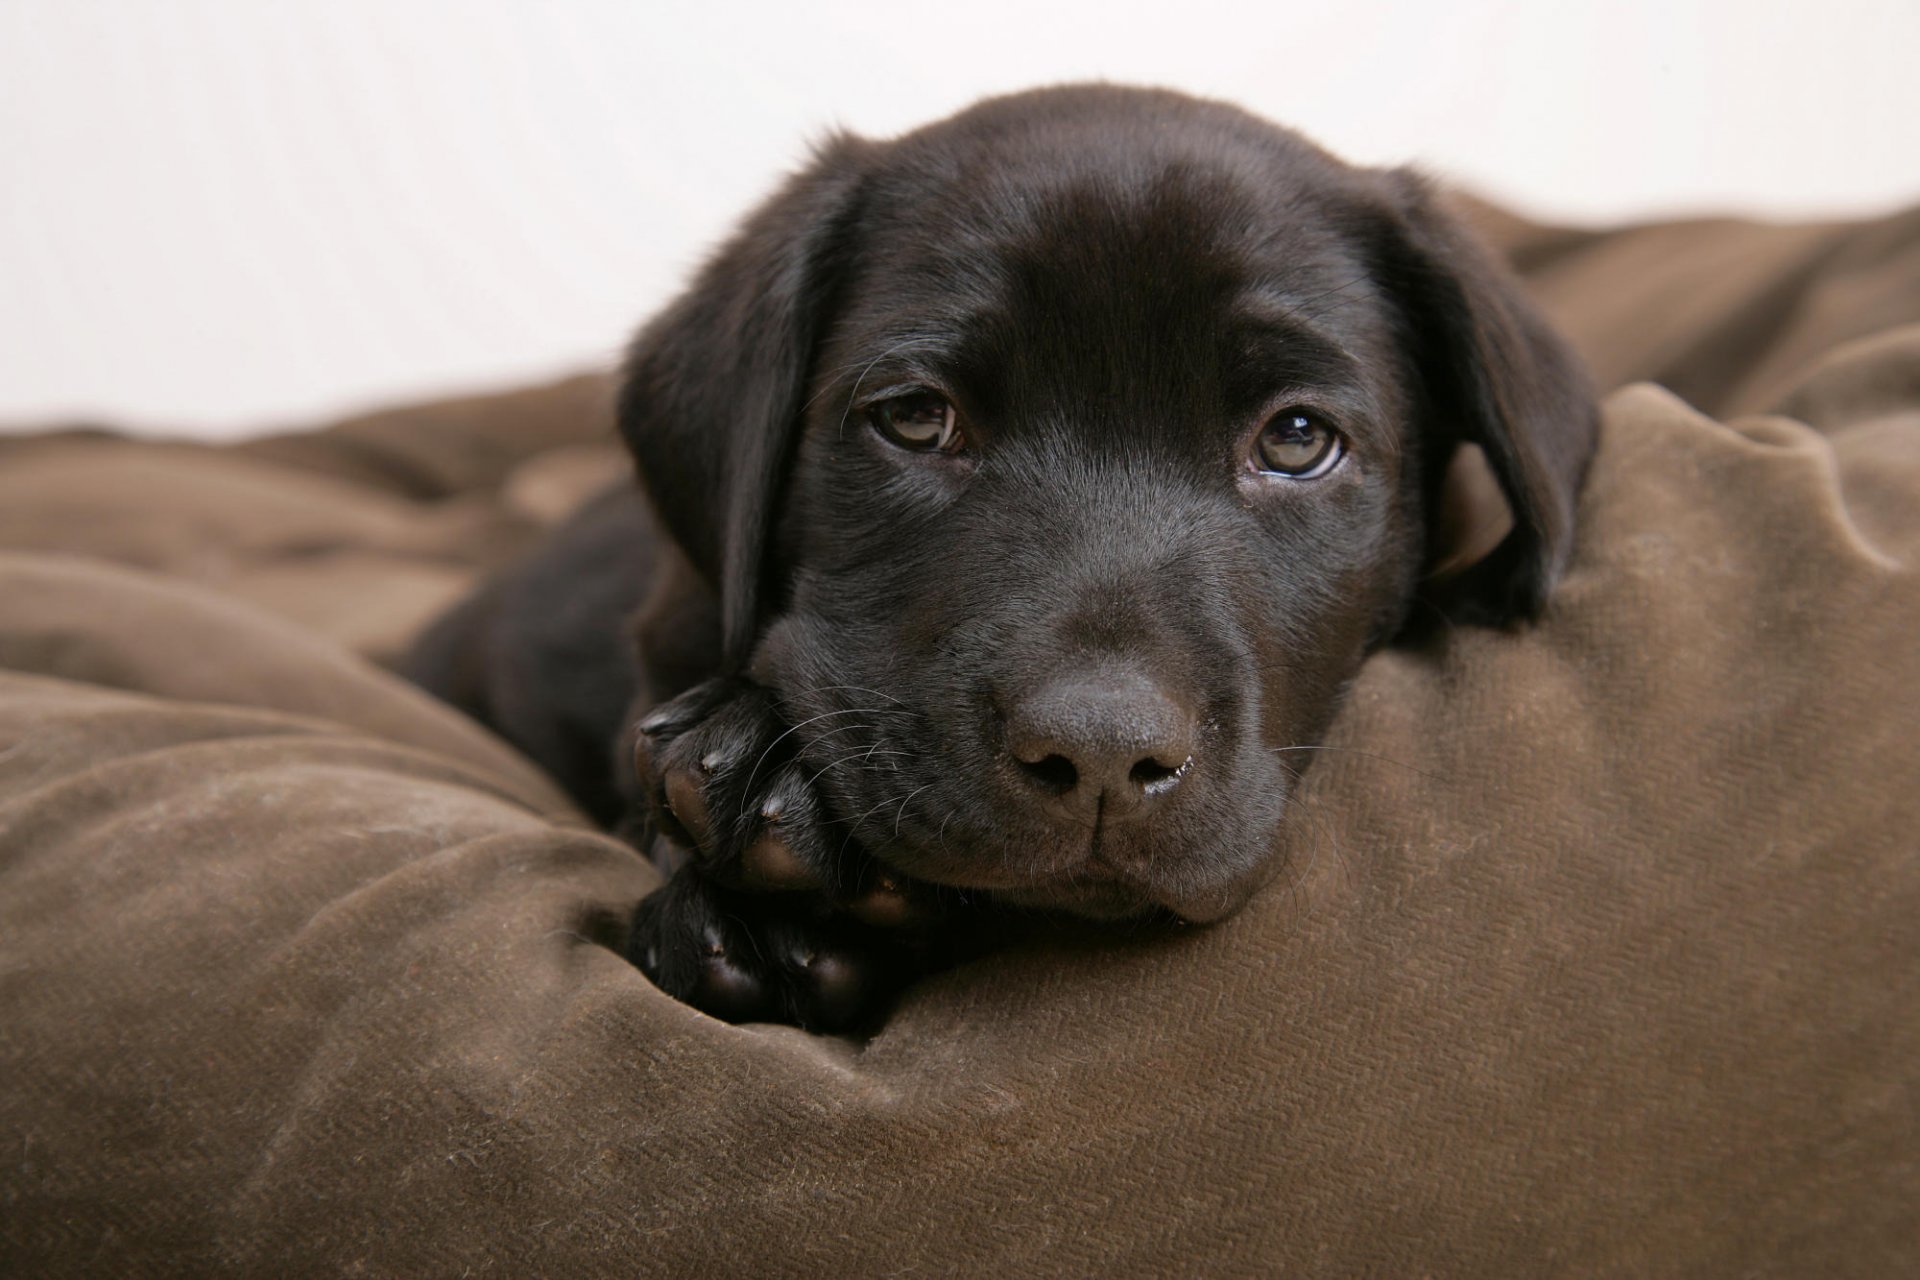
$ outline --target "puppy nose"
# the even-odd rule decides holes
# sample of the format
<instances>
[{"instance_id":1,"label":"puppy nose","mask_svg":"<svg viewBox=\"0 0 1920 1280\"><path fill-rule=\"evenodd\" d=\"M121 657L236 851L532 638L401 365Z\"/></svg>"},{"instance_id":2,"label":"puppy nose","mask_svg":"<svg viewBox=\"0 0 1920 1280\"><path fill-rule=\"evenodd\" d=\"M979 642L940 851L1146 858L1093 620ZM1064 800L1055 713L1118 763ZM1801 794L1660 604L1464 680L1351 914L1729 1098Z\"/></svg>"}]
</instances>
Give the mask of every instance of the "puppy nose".
<instances>
[{"instance_id":1,"label":"puppy nose","mask_svg":"<svg viewBox=\"0 0 1920 1280\"><path fill-rule=\"evenodd\" d=\"M1193 715L1150 678L1138 671L1123 669L1079 673L1051 680L1013 703L1006 717L1007 746L1018 768L1039 795L1078 819L1117 819L1142 813L1180 784L1192 766L1196 734Z\"/></svg>"}]
</instances>

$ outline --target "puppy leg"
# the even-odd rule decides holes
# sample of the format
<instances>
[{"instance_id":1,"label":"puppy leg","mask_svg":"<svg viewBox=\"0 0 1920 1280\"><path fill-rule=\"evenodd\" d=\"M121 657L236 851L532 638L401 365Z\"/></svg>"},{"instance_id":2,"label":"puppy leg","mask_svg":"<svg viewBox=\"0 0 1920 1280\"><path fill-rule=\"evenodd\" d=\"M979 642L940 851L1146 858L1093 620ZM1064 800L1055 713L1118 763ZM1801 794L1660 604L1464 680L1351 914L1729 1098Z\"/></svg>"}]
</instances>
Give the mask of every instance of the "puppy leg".
<instances>
[{"instance_id":1,"label":"puppy leg","mask_svg":"<svg viewBox=\"0 0 1920 1280\"><path fill-rule=\"evenodd\" d=\"M886 870L856 846L823 807L798 756L798 743L769 691L746 680L711 679L636 720L629 730L636 780L649 813L636 841L646 848L655 834L685 855L668 886L643 903L635 922L630 957L664 990L712 1014L735 1021L774 1019L832 1031L865 1020L924 967L941 910L938 893Z\"/></svg>"}]
</instances>

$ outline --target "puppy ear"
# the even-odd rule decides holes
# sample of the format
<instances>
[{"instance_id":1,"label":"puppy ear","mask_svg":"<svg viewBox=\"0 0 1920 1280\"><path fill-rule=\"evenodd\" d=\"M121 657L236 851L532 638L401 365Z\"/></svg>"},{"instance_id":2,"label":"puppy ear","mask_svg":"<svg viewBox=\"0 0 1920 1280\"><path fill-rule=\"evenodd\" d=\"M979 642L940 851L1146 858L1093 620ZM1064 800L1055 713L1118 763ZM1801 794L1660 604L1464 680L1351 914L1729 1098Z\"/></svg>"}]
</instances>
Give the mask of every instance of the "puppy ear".
<instances>
[{"instance_id":1,"label":"puppy ear","mask_svg":"<svg viewBox=\"0 0 1920 1280\"><path fill-rule=\"evenodd\" d=\"M1448 583L1486 559L1507 537L1514 527L1513 512L1480 446L1468 442L1455 447L1428 511L1427 580L1434 584Z\"/></svg>"},{"instance_id":2,"label":"puppy ear","mask_svg":"<svg viewBox=\"0 0 1920 1280\"><path fill-rule=\"evenodd\" d=\"M1598 422L1595 401L1579 360L1526 297L1516 279L1437 200L1420 177L1402 169L1387 174L1393 211L1385 278L1405 301L1410 335L1429 418L1424 480L1433 552L1427 593L1453 617L1499 623L1535 616L1543 606L1570 548L1578 492L1594 448ZM1505 503L1510 528L1488 547L1487 530L1504 522L1486 480L1489 473Z\"/></svg>"},{"instance_id":3,"label":"puppy ear","mask_svg":"<svg viewBox=\"0 0 1920 1280\"><path fill-rule=\"evenodd\" d=\"M628 352L617 402L617 422L654 507L697 571L712 586L721 605L724 654L729 662L745 661L765 602L762 576L781 486L800 422L813 354L834 303L869 143L841 134L819 148L813 163L762 205L712 257L683 294L639 333Z\"/></svg>"}]
</instances>

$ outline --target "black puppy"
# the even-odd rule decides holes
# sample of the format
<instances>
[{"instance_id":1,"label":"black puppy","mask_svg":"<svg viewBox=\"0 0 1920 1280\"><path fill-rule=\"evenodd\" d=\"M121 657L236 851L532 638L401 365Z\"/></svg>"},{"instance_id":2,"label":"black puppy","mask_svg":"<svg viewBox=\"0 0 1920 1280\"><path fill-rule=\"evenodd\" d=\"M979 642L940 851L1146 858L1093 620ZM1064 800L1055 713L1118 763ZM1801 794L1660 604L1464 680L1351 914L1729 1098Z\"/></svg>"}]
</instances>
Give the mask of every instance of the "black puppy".
<instances>
[{"instance_id":1,"label":"black puppy","mask_svg":"<svg viewBox=\"0 0 1920 1280\"><path fill-rule=\"evenodd\" d=\"M1158 913L1207 922L1236 909L1266 877L1290 789L1368 651L1404 632L1422 598L1452 617L1503 624L1537 612L1569 547L1576 493L1595 439L1595 407L1577 364L1505 274L1408 173L1357 170L1239 109L1165 92L1088 85L999 98L889 143L838 137L759 211L633 345L619 402L620 426L670 546L648 530L640 503L603 498L541 556L428 637L415 670L566 774L603 817L638 808L688 856L637 918L632 953L665 989L723 1015L838 1026L862 1015L917 961L914 926L971 897L1111 919ZM639 673L622 662L620 614L646 594ZM618 740L633 791L608 791L604 744ZM641 715L623 737L615 721L630 698Z\"/></svg>"}]
</instances>

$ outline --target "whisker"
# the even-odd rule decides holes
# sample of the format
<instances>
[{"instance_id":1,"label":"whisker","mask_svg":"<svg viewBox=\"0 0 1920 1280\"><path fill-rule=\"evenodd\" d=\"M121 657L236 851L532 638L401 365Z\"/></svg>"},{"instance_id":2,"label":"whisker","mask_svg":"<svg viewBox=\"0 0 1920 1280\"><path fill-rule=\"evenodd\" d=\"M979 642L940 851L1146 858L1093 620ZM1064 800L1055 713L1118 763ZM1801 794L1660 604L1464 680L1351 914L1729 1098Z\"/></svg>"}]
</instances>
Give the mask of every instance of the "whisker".
<instances>
[{"instance_id":1,"label":"whisker","mask_svg":"<svg viewBox=\"0 0 1920 1280\"><path fill-rule=\"evenodd\" d=\"M760 767L774 748L787 737L806 725L835 716L868 713L873 709L863 708L848 708L846 709L824 712L801 721L787 729L771 741L763 751L748 774L743 790L749 795ZM745 814L744 807L741 816Z\"/></svg>"},{"instance_id":2,"label":"whisker","mask_svg":"<svg viewBox=\"0 0 1920 1280\"><path fill-rule=\"evenodd\" d=\"M827 731L814 736L806 745L810 748L818 746L836 736L848 733L855 733L871 727L863 722L856 721Z\"/></svg>"},{"instance_id":3,"label":"whisker","mask_svg":"<svg viewBox=\"0 0 1920 1280\"><path fill-rule=\"evenodd\" d=\"M909 793L901 802L894 826L894 836L897 841L900 837L900 826L907 808L914 797L933 786L933 783L928 783Z\"/></svg>"},{"instance_id":4,"label":"whisker","mask_svg":"<svg viewBox=\"0 0 1920 1280\"><path fill-rule=\"evenodd\" d=\"M911 757L912 753L898 750L882 750L876 745L863 750L855 750L827 764L813 774L810 783L816 783L827 771L858 758L870 759L875 755L902 756Z\"/></svg>"},{"instance_id":5,"label":"whisker","mask_svg":"<svg viewBox=\"0 0 1920 1280\"><path fill-rule=\"evenodd\" d=\"M908 706L902 700L882 691L863 686L848 684L807 686L797 691L804 694L812 694L842 691L857 691L884 698L904 708ZM876 711L900 714L887 708L875 708Z\"/></svg>"},{"instance_id":6,"label":"whisker","mask_svg":"<svg viewBox=\"0 0 1920 1280\"><path fill-rule=\"evenodd\" d=\"M803 410L809 409L822 397L833 389L833 381L863 363L857 359L818 374L822 386L802 406ZM859 383L878 361L905 347L932 342L932 338L926 335L913 335L883 351L872 359L864 362L864 367L853 387L857 391Z\"/></svg>"},{"instance_id":7,"label":"whisker","mask_svg":"<svg viewBox=\"0 0 1920 1280\"><path fill-rule=\"evenodd\" d=\"M916 336L897 343L878 354L869 361L856 378L848 393L847 402L836 429L836 437L843 437L845 427L861 384L867 375L879 362L895 352L907 347L929 343L934 340L925 336Z\"/></svg>"},{"instance_id":8,"label":"whisker","mask_svg":"<svg viewBox=\"0 0 1920 1280\"><path fill-rule=\"evenodd\" d=\"M1352 889L1355 883L1351 861L1346 857L1331 823L1322 815L1314 811L1311 801L1303 802L1296 801L1291 811L1306 819L1314 833L1313 857L1302 873L1299 883L1304 885L1313 868L1317 864L1321 842L1323 836L1347 888Z\"/></svg>"},{"instance_id":9,"label":"whisker","mask_svg":"<svg viewBox=\"0 0 1920 1280\"><path fill-rule=\"evenodd\" d=\"M1273 754L1314 751L1329 751L1355 755L1392 764L1432 781L1445 781L1443 777L1391 757L1358 749L1324 745L1295 745L1267 749Z\"/></svg>"},{"instance_id":10,"label":"whisker","mask_svg":"<svg viewBox=\"0 0 1920 1280\"><path fill-rule=\"evenodd\" d=\"M1325 817L1315 810L1312 797L1297 793L1289 800L1281 820L1283 825L1298 818L1306 821L1313 836L1308 848L1308 861L1296 871L1289 870L1286 879L1289 894L1297 912L1305 910L1301 895L1302 887L1308 883L1320 857L1323 841L1329 847L1347 887L1351 889L1355 884L1351 862L1341 848L1332 826ZM1304 778L1304 768L1279 760L1277 764L1297 786ZM1280 748L1286 750L1303 748Z\"/></svg>"},{"instance_id":11,"label":"whisker","mask_svg":"<svg viewBox=\"0 0 1920 1280\"><path fill-rule=\"evenodd\" d=\"M847 825L847 834L836 854L836 859L845 852L847 847L853 840L861 824L888 804L893 803L890 797L881 801Z\"/></svg>"}]
</instances>

